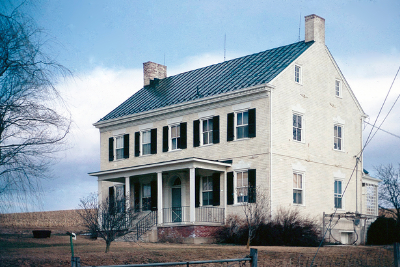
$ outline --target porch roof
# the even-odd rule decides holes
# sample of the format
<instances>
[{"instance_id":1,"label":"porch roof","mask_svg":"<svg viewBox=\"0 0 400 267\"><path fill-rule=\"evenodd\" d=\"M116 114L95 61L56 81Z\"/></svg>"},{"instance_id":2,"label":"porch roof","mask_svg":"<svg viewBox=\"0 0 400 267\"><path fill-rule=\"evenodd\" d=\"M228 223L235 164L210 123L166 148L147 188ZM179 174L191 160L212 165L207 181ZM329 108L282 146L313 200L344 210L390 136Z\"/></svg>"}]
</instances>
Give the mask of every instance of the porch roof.
<instances>
[{"instance_id":1,"label":"porch roof","mask_svg":"<svg viewBox=\"0 0 400 267\"><path fill-rule=\"evenodd\" d=\"M166 161L134 166L115 169L101 171L89 173L90 176L97 176L99 180L105 180L113 178L126 177L169 171L181 169L185 169L196 168L206 169L223 172L226 168L231 166L231 162L229 160L225 161L220 161L198 158L192 157L188 158Z\"/></svg>"}]
</instances>

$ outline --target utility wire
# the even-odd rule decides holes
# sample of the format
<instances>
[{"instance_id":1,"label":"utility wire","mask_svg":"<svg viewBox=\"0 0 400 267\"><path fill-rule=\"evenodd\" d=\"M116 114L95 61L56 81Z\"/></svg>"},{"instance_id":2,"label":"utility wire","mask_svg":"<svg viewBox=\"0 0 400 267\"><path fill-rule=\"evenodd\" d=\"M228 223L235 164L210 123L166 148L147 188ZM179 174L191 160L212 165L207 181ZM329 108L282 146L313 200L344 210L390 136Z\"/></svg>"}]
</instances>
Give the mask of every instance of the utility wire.
<instances>
[{"instance_id":1,"label":"utility wire","mask_svg":"<svg viewBox=\"0 0 400 267\"><path fill-rule=\"evenodd\" d=\"M386 133L391 135L400 139L400 136L385 130L377 126L373 126L374 125L370 123L365 121L365 123L374 127L374 128L378 128L377 129L382 131Z\"/></svg>"}]
</instances>

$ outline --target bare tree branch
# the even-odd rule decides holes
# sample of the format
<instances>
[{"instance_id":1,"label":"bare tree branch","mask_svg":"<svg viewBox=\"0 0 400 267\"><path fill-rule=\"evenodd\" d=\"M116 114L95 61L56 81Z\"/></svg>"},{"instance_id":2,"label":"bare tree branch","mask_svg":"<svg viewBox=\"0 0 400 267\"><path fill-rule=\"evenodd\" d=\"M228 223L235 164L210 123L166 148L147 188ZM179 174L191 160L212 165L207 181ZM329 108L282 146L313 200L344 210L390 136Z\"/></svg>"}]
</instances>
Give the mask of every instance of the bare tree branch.
<instances>
[{"instance_id":1,"label":"bare tree branch","mask_svg":"<svg viewBox=\"0 0 400 267\"><path fill-rule=\"evenodd\" d=\"M397 225L400 225L400 163L397 168L393 167L393 164L388 165L381 165L374 168L377 172L377 176L381 181L379 188L379 204L380 208L384 209L396 216Z\"/></svg>"}]
</instances>

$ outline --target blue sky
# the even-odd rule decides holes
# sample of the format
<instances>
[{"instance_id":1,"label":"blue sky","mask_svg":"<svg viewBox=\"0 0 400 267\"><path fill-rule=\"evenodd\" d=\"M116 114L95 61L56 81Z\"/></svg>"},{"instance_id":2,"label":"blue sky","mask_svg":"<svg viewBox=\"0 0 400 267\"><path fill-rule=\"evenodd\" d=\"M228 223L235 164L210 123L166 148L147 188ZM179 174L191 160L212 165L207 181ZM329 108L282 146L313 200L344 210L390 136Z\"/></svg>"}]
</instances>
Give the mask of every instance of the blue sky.
<instances>
[{"instance_id":1,"label":"blue sky","mask_svg":"<svg viewBox=\"0 0 400 267\"><path fill-rule=\"evenodd\" d=\"M278 1L164 1L46 0L30 1L22 7L51 37L52 49L48 51L57 61L73 71L74 78L61 81L58 86L70 109L74 123L72 131L68 139L70 149L60 154L60 160L54 167L54 179L45 182L42 195L43 205L31 210L55 210L76 208L81 197L98 190L96 178L88 176L87 172L99 171L99 132L92 124L98 120L143 86L142 63L148 61L167 64L169 75L224 61L224 38L226 34L226 58L230 59L296 42L300 39L304 41L304 15L316 14L326 19L326 43L358 99L372 123L378 113L380 106L400 64L400 1L302 1L298 0ZM364 167L373 173L373 166L400 162L400 139L379 131L364 153ZM395 107L382 128L400 136L400 102ZM400 92L400 82L398 77L387 102L391 105ZM0 4L0 10L9 11L10 7L22 3L15 0ZM364 135L368 134L370 127L366 127ZM388 111L388 106L383 113Z\"/></svg>"}]
</instances>

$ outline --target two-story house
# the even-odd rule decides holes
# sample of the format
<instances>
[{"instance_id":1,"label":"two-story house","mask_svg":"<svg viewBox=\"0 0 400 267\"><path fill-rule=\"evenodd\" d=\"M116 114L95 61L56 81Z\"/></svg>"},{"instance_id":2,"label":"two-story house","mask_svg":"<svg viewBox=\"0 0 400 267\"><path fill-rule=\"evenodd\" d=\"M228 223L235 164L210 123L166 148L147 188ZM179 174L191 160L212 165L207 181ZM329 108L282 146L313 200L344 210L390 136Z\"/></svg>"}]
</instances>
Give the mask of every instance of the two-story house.
<instances>
[{"instance_id":1,"label":"two-story house","mask_svg":"<svg viewBox=\"0 0 400 267\"><path fill-rule=\"evenodd\" d=\"M322 221L322 213L349 212L363 213L362 192L362 127L365 114L325 44L325 19L315 15L305 16L305 40L168 77L166 66L150 62L144 63L144 87L93 125L100 130L101 156L101 170L90 174L98 177L98 190L100 199L122 195L129 197L127 205L139 211L147 211L157 215L158 238L167 233L177 233L188 241L209 236L216 225L223 224L227 216L243 214L243 202L257 202L256 187L268 192L268 203L272 217L279 208L295 208ZM342 224L335 234L340 238L341 232L353 231L353 223Z\"/></svg>"}]
</instances>

